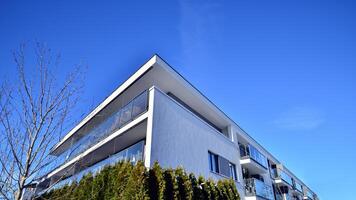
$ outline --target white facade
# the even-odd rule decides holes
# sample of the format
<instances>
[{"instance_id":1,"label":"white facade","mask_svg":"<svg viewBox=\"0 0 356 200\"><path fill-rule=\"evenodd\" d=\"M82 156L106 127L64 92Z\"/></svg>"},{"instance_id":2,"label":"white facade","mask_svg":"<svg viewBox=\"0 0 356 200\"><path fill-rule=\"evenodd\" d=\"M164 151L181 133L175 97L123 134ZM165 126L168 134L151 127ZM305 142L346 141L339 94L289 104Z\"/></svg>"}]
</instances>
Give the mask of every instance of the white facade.
<instances>
[{"instance_id":1,"label":"white facade","mask_svg":"<svg viewBox=\"0 0 356 200\"><path fill-rule=\"evenodd\" d=\"M231 162L237 164L239 163L239 156L235 156L239 154L237 145L223 135L211 127L205 122L157 88L153 88L152 94L154 95L153 121L151 153L150 164L152 165L154 161L158 161L164 167L171 167L175 168L182 165L187 171L206 177L212 177L216 179L224 178L209 170L208 151L210 151L219 155L222 155ZM242 175L237 179L242 181Z\"/></svg>"},{"instance_id":2,"label":"white facade","mask_svg":"<svg viewBox=\"0 0 356 200\"><path fill-rule=\"evenodd\" d=\"M84 173L90 170L94 171L105 165L113 163L123 158L123 152L130 156L125 158L132 160L142 159L146 167L151 167L156 160L164 167L174 167L182 166L189 172L209 178L218 179L231 178L235 179L236 185L242 198L247 200L260 199L317 199L316 195L301 181L219 109L171 67L159 57L155 55L136 72L73 129L56 145L52 149L52 154L58 157L58 165L52 167L43 173L38 185L38 191L45 191L49 188L58 187L65 182L78 178ZM111 155L109 159L104 159L109 155Z\"/></svg>"}]
</instances>

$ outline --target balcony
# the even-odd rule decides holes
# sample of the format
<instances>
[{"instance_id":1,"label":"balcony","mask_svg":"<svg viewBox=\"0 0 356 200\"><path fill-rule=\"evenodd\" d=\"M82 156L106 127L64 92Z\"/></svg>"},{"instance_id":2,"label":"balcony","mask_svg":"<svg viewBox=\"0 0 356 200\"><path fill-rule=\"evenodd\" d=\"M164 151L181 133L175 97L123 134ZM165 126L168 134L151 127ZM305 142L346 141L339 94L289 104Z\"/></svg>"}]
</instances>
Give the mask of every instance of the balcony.
<instances>
[{"instance_id":1,"label":"balcony","mask_svg":"<svg viewBox=\"0 0 356 200\"><path fill-rule=\"evenodd\" d=\"M240 155L240 164L244 166L245 168L249 170L250 173L255 174L264 174L268 172L268 168L267 161L266 157L262 154L254 147L250 144L246 145L239 143Z\"/></svg>"},{"instance_id":2,"label":"balcony","mask_svg":"<svg viewBox=\"0 0 356 200\"><path fill-rule=\"evenodd\" d=\"M314 200L314 196L312 192L308 190L307 189L304 195L304 198L302 199L309 200Z\"/></svg>"},{"instance_id":3,"label":"balcony","mask_svg":"<svg viewBox=\"0 0 356 200\"><path fill-rule=\"evenodd\" d=\"M126 124L134 119L141 114L147 111L148 94L146 90L145 92L136 97L130 102L126 105L106 118L106 119L84 136L69 149L67 150L68 152L66 161L70 160L92 146L108 136Z\"/></svg>"},{"instance_id":4,"label":"balcony","mask_svg":"<svg viewBox=\"0 0 356 200\"><path fill-rule=\"evenodd\" d=\"M303 196L303 186L299 183L293 179L293 190L295 194L295 195L299 197L299 196ZM298 198L301 199L303 198Z\"/></svg>"},{"instance_id":5,"label":"balcony","mask_svg":"<svg viewBox=\"0 0 356 200\"><path fill-rule=\"evenodd\" d=\"M245 179L245 190L246 196L254 196L269 200L273 200L273 194L272 187L257 179L253 178L248 178L250 179Z\"/></svg>"},{"instance_id":6,"label":"balcony","mask_svg":"<svg viewBox=\"0 0 356 200\"><path fill-rule=\"evenodd\" d=\"M285 194L276 194L276 200L302 200L297 198L296 198L287 193Z\"/></svg>"},{"instance_id":7,"label":"balcony","mask_svg":"<svg viewBox=\"0 0 356 200\"><path fill-rule=\"evenodd\" d=\"M101 141L124 126L138 117L144 113L148 110L148 91L144 91L144 92L137 96L124 106L120 108L115 111L112 111L110 115L102 116L95 116L102 118L101 122L94 127L90 128L87 133L75 142L71 142L74 144L59 156L54 158L52 162L47 166L37 173L36 178L39 178L43 176L71 160L88 149Z\"/></svg>"},{"instance_id":8,"label":"balcony","mask_svg":"<svg viewBox=\"0 0 356 200\"><path fill-rule=\"evenodd\" d=\"M303 199L303 195L298 194L294 194L292 197L292 200L302 200Z\"/></svg>"},{"instance_id":9,"label":"balcony","mask_svg":"<svg viewBox=\"0 0 356 200\"><path fill-rule=\"evenodd\" d=\"M271 169L271 177L273 178L275 183L281 185L292 187L293 187L293 180L291 176L290 176L285 172L281 169L277 167Z\"/></svg>"},{"instance_id":10,"label":"balcony","mask_svg":"<svg viewBox=\"0 0 356 200\"><path fill-rule=\"evenodd\" d=\"M137 143L125 148L118 152L101 161L100 161L95 164L90 166L83 169L79 167L75 167L76 169L72 174L68 174L60 178L52 177L50 181L50 188L46 189L47 188L38 188L37 191L38 195L48 191L46 190L51 190L60 188L66 185L68 185L74 182L79 182L83 176L89 173L95 174L101 170L106 166L113 165L121 161L127 161L136 164L138 161L143 160L144 149L144 145L145 141L142 140Z\"/></svg>"}]
</instances>

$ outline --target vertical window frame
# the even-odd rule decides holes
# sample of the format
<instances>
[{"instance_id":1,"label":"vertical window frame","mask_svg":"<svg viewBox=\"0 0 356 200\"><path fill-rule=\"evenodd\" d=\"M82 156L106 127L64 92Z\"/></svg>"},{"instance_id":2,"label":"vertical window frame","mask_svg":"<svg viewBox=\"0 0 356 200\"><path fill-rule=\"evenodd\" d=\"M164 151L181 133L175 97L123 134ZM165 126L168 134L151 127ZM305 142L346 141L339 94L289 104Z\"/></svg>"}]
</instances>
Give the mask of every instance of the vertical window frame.
<instances>
[{"instance_id":1,"label":"vertical window frame","mask_svg":"<svg viewBox=\"0 0 356 200\"><path fill-rule=\"evenodd\" d=\"M210 171L215 173L219 173L219 156L217 154L213 153L210 151L208 151L209 165L209 169Z\"/></svg>"}]
</instances>

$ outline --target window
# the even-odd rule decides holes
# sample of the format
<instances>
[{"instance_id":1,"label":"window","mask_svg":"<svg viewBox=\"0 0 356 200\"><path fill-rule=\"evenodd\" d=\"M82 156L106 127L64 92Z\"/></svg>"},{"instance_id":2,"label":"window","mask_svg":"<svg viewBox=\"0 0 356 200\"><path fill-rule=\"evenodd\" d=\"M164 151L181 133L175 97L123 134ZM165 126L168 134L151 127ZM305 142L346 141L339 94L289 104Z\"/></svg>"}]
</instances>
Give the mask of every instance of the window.
<instances>
[{"instance_id":1,"label":"window","mask_svg":"<svg viewBox=\"0 0 356 200\"><path fill-rule=\"evenodd\" d=\"M209 156L209 163L210 171L214 172L219 173L218 155L214 154L210 152L208 152Z\"/></svg>"},{"instance_id":2,"label":"window","mask_svg":"<svg viewBox=\"0 0 356 200\"><path fill-rule=\"evenodd\" d=\"M229 165L230 172L230 176L233 180L237 180L236 168L235 164L234 164L230 162Z\"/></svg>"},{"instance_id":3,"label":"window","mask_svg":"<svg viewBox=\"0 0 356 200\"><path fill-rule=\"evenodd\" d=\"M233 180L237 180L236 165L232 163L228 160L223 157L208 151L209 164L209 168L211 172L217 173L227 177L231 177Z\"/></svg>"}]
</instances>

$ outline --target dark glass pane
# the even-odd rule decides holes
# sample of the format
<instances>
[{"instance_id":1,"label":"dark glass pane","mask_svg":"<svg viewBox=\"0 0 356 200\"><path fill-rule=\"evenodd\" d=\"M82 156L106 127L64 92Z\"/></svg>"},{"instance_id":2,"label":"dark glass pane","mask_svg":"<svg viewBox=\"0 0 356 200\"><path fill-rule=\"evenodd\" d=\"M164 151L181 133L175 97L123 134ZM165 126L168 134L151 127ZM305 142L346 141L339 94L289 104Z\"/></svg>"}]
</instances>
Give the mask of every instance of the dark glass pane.
<instances>
[{"instance_id":1,"label":"dark glass pane","mask_svg":"<svg viewBox=\"0 0 356 200\"><path fill-rule=\"evenodd\" d=\"M247 156L246 147L246 146L240 143L239 142L240 156L243 157Z\"/></svg>"},{"instance_id":2,"label":"dark glass pane","mask_svg":"<svg viewBox=\"0 0 356 200\"><path fill-rule=\"evenodd\" d=\"M132 102L129 103L129 104L122 108L121 112L120 121L120 126L124 125L126 123L131 120L132 110Z\"/></svg>"},{"instance_id":3,"label":"dark glass pane","mask_svg":"<svg viewBox=\"0 0 356 200\"><path fill-rule=\"evenodd\" d=\"M112 116L113 118L112 130L115 131L118 129L119 129L120 125L120 120L121 110L120 110Z\"/></svg>"},{"instance_id":4,"label":"dark glass pane","mask_svg":"<svg viewBox=\"0 0 356 200\"><path fill-rule=\"evenodd\" d=\"M219 161L219 156L217 155L215 155L213 156L214 160L214 170L217 174L218 173L220 172Z\"/></svg>"},{"instance_id":5,"label":"dark glass pane","mask_svg":"<svg viewBox=\"0 0 356 200\"><path fill-rule=\"evenodd\" d=\"M280 170L280 174L282 179L286 182L291 185L293 185L293 182L291 177L286 173L282 170Z\"/></svg>"},{"instance_id":6,"label":"dark glass pane","mask_svg":"<svg viewBox=\"0 0 356 200\"><path fill-rule=\"evenodd\" d=\"M249 154L251 159L252 157L252 159L260 164L266 168L267 168L267 160L265 156L259 152L256 148L251 145L249 145Z\"/></svg>"},{"instance_id":7,"label":"dark glass pane","mask_svg":"<svg viewBox=\"0 0 356 200\"><path fill-rule=\"evenodd\" d=\"M213 160L212 155L209 151L208 154L209 167L210 171L214 171L213 168Z\"/></svg>"},{"instance_id":8,"label":"dark glass pane","mask_svg":"<svg viewBox=\"0 0 356 200\"><path fill-rule=\"evenodd\" d=\"M147 97L148 99L147 91L143 93L140 96L136 97L133 103L132 116L133 118L137 116L147 110Z\"/></svg>"}]
</instances>

